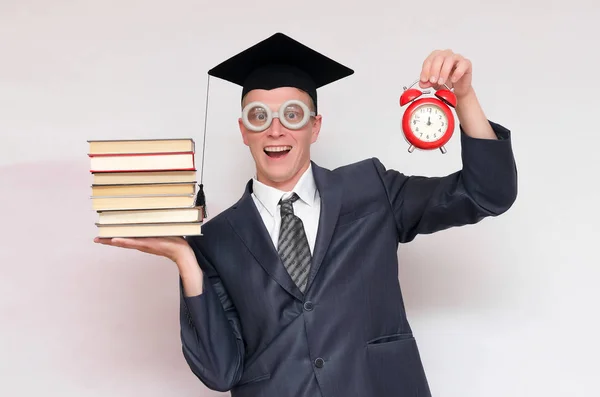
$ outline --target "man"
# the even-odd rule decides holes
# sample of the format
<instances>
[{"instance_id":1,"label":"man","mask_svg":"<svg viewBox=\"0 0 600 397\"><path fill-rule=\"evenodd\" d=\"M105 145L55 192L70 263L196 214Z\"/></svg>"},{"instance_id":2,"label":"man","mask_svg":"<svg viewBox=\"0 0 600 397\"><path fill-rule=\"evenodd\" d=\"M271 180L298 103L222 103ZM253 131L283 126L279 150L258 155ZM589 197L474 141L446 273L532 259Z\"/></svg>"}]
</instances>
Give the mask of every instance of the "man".
<instances>
[{"instance_id":1,"label":"man","mask_svg":"<svg viewBox=\"0 0 600 397\"><path fill-rule=\"evenodd\" d=\"M471 61L449 50L432 52L422 64L421 88L450 84L457 98L456 113L460 123L463 169L443 178L410 177L384 167L375 157L331 171L320 167L310 160L310 145L318 139L322 117L318 112L316 88L352 74L351 70L279 33L211 69L210 74L242 85L242 116L238 122L243 141L249 148L256 165L256 177L249 181L241 200L205 224L203 237L96 240L100 242L164 256L176 262L180 273L181 307L181 337L184 356L195 375L210 389L231 392L232 396L305 397L409 397L431 395L415 340L407 319L398 278L397 244L412 241L416 235L479 222L482 218L500 215L510 208L517 195L517 176L508 129L487 120L471 85Z\"/></svg>"}]
</instances>

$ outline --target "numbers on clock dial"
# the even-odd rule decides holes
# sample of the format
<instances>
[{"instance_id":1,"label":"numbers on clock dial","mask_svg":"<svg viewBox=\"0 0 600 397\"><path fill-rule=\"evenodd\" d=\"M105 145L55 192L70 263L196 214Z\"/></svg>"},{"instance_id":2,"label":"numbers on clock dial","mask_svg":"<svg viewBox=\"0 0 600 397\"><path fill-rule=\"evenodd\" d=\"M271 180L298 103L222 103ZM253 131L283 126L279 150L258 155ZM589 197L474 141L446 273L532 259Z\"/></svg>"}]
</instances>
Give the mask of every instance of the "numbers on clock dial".
<instances>
[{"instance_id":1,"label":"numbers on clock dial","mask_svg":"<svg viewBox=\"0 0 600 397\"><path fill-rule=\"evenodd\" d=\"M442 109L435 105L427 104L416 109L411 116L410 122L411 128L415 136L420 140L427 142L432 142L441 139L447 131L448 127L448 121L446 116Z\"/></svg>"}]
</instances>

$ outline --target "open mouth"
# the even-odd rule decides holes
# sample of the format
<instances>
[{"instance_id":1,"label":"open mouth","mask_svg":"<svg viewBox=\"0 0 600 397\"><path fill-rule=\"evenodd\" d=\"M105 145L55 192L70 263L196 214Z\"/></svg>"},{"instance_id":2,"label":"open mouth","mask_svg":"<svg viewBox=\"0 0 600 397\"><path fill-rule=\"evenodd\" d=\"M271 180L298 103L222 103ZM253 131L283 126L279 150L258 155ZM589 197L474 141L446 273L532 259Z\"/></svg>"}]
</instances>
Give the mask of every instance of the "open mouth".
<instances>
[{"instance_id":1,"label":"open mouth","mask_svg":"<svg viewBox=\"0 0 600 397\"><path fill-rule=\"evenodd\" d=\"M265 148L264 151L267 156L271 158L278 159L285 157L290 151L293 148L290 146L271 146Z\"/></svg>"}]
</instances>

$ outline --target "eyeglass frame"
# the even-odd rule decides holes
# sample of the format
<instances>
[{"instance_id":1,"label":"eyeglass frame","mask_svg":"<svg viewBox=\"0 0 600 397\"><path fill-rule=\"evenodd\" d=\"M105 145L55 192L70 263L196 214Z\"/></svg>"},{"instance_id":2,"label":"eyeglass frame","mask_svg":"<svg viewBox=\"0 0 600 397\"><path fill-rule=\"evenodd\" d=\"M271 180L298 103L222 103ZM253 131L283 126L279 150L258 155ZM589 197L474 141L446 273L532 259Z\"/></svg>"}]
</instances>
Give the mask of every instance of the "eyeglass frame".
<instances>
[{"instance_id":1,"label":"eyeglass frame","mask_svg":"<svg viewBox=\"0 0 600 397\"><path fill-rule=\"evenodd\" d=\"M285 127L292 130L297 130L302 128L307 124L310 117L315 117L316 113L311 111L305 103L299 100L293 99L285 102L279 107L279 111L275 112L272 111L271 108L262 102L258 101L251 102L245 106L242 112L242 120L245 127L250 130L256 132L263 132L271 126L273 119L277 118L282 124ZM285 117L281 118L278 112L291 105L297 105L301 107L304 112L304 117L298 124L292 124L285 120ZM248 120L248 114L250 110L258 105L265 110L267 114L267 119L264 125L260 126L253 126Z\"/></svg>"}]
</instances>

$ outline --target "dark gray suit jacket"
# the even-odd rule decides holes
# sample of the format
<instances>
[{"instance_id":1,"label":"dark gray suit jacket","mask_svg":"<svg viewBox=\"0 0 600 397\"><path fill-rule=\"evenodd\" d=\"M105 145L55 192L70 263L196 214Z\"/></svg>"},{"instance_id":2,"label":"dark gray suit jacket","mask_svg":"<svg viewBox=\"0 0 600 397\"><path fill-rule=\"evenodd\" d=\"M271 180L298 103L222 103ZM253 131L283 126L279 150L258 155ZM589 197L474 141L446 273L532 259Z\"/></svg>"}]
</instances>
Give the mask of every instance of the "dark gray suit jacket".
<instances>
[{"instance_id":1,"label":"dark gray suit jacket","mask_svg":"<svg viewBox=\"0 0 600 397\"><path fill-rule=\"evenodd\" d=\"M314 176L322 201L319 229L307 289L304 295L295 286L281 262L251 197L252 185L250 180L243 196L237 203L205 224L204 236L187 238L204 273L204 293L194 297L181 297L181 337L184 357L195 375L210 389L228 391L235 397L425 397L431 395L416 342L407 319L398 278L398 244L412 241L417 234L431 233L452 227L477 223L485 217L500 215L511 207L517 195L517 175L509 131L498 124L490 123L501 140L472 139L461 132L463 170L444 177L406 176L394 170L387 170L375 157L330 171L313 164Z\"/></svg>"}]
</instances>

